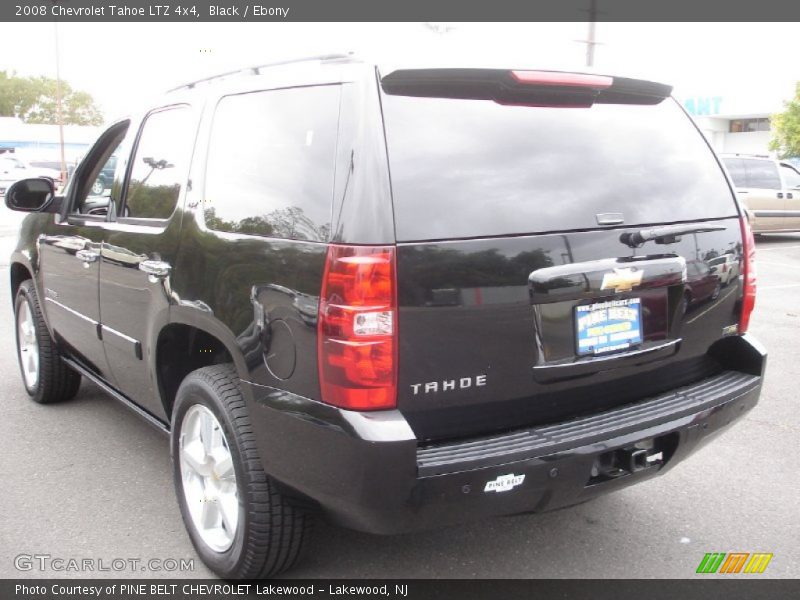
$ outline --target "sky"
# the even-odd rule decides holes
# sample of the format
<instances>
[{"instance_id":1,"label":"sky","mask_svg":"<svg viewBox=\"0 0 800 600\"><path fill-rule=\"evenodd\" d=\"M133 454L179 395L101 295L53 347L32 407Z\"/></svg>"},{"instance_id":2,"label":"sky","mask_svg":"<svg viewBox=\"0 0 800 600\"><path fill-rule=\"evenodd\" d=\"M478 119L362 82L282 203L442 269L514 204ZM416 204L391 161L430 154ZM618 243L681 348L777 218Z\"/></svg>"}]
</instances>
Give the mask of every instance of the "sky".
<instances>
[{"instance_id":1,"label":"sky","mask_svg":"<svg viewBox=\"0 0 800 600\"><path fill-rule=\"evenodd\" d=\"M58 28L61 75L73 88L87 91L94 97L108 120L143 106L148 99L182 83L224 71L262 64L277 60L346 51L380 63L403 63L506 66L510 68L547 68L585 70L586 23L566 23L59 23ZM793 95L795 82L800 81L800 62L796 58L797 23L597 23L596 31L595 72L640 77L674 85L676 97L723 96L723 112L774 111ZM0 23L0 69L23 75L56 76L55 23Z\"/></svg>"}]
</instances>

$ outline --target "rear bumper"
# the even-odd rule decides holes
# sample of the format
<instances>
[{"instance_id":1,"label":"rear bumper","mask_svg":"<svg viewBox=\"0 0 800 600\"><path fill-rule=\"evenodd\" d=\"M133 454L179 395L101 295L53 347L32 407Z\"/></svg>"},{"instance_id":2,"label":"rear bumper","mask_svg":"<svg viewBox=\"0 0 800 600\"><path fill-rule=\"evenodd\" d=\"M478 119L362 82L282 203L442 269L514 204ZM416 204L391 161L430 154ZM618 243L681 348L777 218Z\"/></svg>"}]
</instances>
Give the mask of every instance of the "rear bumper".
<instances>
[{"instance_id":1,"label":"rear bumper","mask_svg":"<svg viewBox=\"0 0 800 600\"><path fill-rule=\"evenodd\" d=\"M433 445L419 445L400 412L360 413L344 411L282 392L246 385L255 429L266 471L286 487L317 502L333 521L351 528L374 533L396 533L497 515L550 510L580 502L665 472L740 418L757 403L761 389L766 356L758 344L746 335L737 344L735 368L694 384L640 402L560 424L529 428L494 436Z\"/></svg>"}]
</instances>

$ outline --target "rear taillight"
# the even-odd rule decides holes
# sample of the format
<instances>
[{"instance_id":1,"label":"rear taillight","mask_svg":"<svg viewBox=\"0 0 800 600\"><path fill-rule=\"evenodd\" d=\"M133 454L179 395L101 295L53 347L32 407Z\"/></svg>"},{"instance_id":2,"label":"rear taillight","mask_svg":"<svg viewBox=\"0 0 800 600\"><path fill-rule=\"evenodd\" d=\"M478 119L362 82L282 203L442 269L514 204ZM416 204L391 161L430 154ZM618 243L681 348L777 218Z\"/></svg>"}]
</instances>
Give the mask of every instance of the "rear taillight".
<instances>
[{"instance_id":1,"label":"rear taillight","mask_svg":"<svg viewBox=\"0 0 800 600\"><path fill-rule=\"evenodd\" d=\"M742 276L743 284L743 292L741 304L741 314L738 329L738 333L745 334L749 326L750 318L755 305L756 291L755 244L754 237L750 226L747 217L743 216L741 219L741 226L743 246L742 250L743 256L743 272Z\"/></svg>"},{"instance_id":2,"label":"rear taillight","mask_svg":"<svg viewBox=\"0 0 800 600\"><path fill-rule=\"evenodd\" d=\"M318 340L318 360L322 401L350 410L377 410L390 409L396 407L397 341L396 264L394 247L329 245L319 307Z\"/></svg>"}]
</instances>

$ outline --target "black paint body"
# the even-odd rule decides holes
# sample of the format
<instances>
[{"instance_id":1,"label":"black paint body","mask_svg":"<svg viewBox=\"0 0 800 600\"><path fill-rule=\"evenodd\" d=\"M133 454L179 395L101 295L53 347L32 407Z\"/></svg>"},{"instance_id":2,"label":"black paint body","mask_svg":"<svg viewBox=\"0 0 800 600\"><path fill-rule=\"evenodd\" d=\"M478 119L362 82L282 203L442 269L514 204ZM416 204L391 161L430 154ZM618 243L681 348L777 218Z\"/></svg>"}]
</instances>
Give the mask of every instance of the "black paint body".
<instances>
[{"instance_id":1,"label":"black paint body","mask_svg":"<svg viewBox=\"0 0 800 600\"><path fill-rule=\"evenodd\" d=\"M673 465L714 431L724 427L757 402L766 355L750 337L735 336L742 294L740 281L733 281L714 298L685 278L685 262L729 252L743 262L739 209L727 184L727 209L709 218L720 230L686 235L671 243L629 248L618 239L644 223L574 228L569 211L562 212L557 227L531 233L450 239L405 239L395 234L390 142L387 149L382 108L386 99L374 66L335 61L307 71L279 68L266 74L175 93L158 107L189 104L197 127L191 162L175 213L156 224L119 215L69 214L81 184L81 165L67 188L62 213L29 215L12 258L12 285L30 276L43 302L48 327L71 361L168 429L176 374L199 360L182 351L205 352L198 339L209 341L209 360L232 360L240 375L266 470L286 487L319 503L336 521L368 531L393 532L483 515L549 509L636 481ZM358 414L321 403L317 366L317 308L328 242L284 239L214 230L207 225L203 192L209 140L216 103L225 95L312 85L341 85L335 181L330 205L329 243L396 245L399 311L398 399L396 410ZM666 413L655 423L640 415L633 430L610 430L604 439L577 433L573 446L533 450L523 456L425 475L419 458L440 444L466 444L515 431L521 432L615 410L735 372L751 376L688 410ZM576 305L633 296L643 298L644 343L630 351L606 356L576 357L573 323ZM607 483L590 482L592 467L602 454L647 439L669 448L664 463ZM603 274L616 267L644 269L641 285L630 291L601 290ZM115 177L116 191L125 187L128 158L144 115L130 119ZM526 473L526 483L505 495L483 492L485 482L509 473ZM172 269L165 279L153 278L139 268L144 261L166 262ZM647 199L631 198L608 208L615 212Z\"/></svg>"}]
</instances>

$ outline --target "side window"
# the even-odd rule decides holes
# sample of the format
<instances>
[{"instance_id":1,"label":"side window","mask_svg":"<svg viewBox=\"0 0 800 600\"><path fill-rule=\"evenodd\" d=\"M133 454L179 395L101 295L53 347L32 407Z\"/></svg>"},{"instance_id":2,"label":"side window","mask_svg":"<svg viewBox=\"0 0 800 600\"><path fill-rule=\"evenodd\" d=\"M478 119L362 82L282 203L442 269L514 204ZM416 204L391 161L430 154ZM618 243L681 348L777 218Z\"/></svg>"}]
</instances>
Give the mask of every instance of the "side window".
<instances>
[{"instance_id":1,"label":"side window","mask_svg":"<svg viewBox=\"0 0 800 600\"><path fill-rule=\"evenodd\" d=\"M74 183L75 194L73 202L69 214L80 215L107 216L111 204L119 201L119 190L113 190L112 185L115 179L116 157L123 146L129 126L129 121L124 121L116 124L103 133L95 145L81 162L76 173L78 178Z\"/></svg>"},{"instance_id":2,"label":"side window","mask_svg":"<svg viewBox=\"0 0 800 600\"><path fill-rule=\"evenodd\" d=\"M746 177L746 173L742 159L736 158L725 158L723 161L730 175L733 180L734 186L743 188L748 187Z\"/></svg>"},{"instance_id":3,"label":"side window","mask_svg":"<svg viewBox=\"0 0 800 600\"><path fill-rule=\"evenodd\" d=\"M214 230L300 240L327 241L330 231L340 93L339 86L319 86L248 93L221 98L213 119L206 173L204 209L207 227Z\"/></svg>"},{"instance_id":4,"label":"side window","mask_svg":"<svg viewBox=\"0 0 800 600\"><path fill-rule=\"evenodd\" d=\"M121 217L152 219L165 219L170 217L174 211L187 176L189 160L194 141L192 112L186 105L152 112L144 122L130 168L130 174Z\"/></svg>"},{"instance_id":5,"label":"side window","mask_svg":"<svg viewBox=\"0 0 800 600\"><path fill-rule=\"evenodd\" d=\"M781 167L781 172L783 176L785 184L787 189L795 189L800 188L800 174L797 170L790 166L782 164Z\"/></svg>"},{"instance_id":6,"label":"side window","mask_svg":"<svg viewBox=\"0 0 800 600\"><path fill-rule=\"evenodd\" d=\"M781 184L777 168L774 162L767 160L756 160L742 159L745 166L748 184L747 187L764 189L781 190Z\"/></svg>"}]
</instances>

